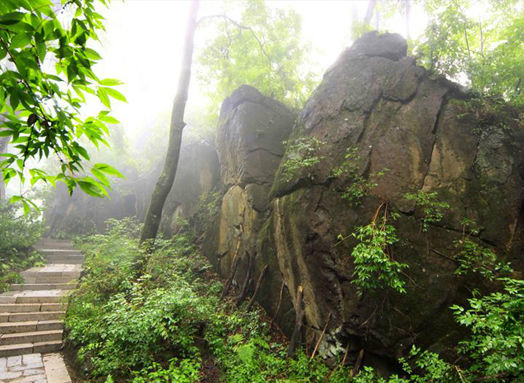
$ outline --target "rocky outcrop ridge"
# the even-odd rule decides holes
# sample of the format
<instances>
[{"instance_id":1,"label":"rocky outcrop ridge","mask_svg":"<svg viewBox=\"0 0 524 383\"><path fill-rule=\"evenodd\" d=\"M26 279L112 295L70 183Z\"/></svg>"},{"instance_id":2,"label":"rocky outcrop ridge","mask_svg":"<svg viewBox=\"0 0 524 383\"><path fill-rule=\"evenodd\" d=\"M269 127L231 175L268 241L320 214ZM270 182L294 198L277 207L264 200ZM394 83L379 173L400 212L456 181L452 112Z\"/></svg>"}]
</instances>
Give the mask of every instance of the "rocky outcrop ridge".
<instances>
[{"instance_id":1,"label":"rocky outcrop ridge","mask_svg":"<svg viewBox=\"0 0 524 383\"><path fill-rule=\"evenodd\" d=\"M229 275L234 256L254 257L250 274L254 281L266 264L270 270L262 285L259 301L290 334L296 290L302 285L304 294L306 339L312 343L329 320L325 347L347 342L357 351L362 347L372 353L391 356L399 355L413 343L441 350L447 343L453 323L448 306L463 300L467 294L467 278L457 277L454 242L462 237L464 217L475 222L480 231L474 240L508 258L518 270L523 268L524 130L514 111L495 102L474 100L456 85L443 79L434 79L410 57L406 57L407 45L399 35L370 33L344 52L328 72L294 124L289 142L313 138L319 143L319 162L298 171L290 178L283 175L290 151L281 158L284 148L279 144L291 127L294 118L279 105L278 129L269 129L268 107L250 101L252 88L242 87L223 104L218 136L222 182L227 186L218 220L220 229L208 242L207 253L224 276ZM358 295L352 282L354 269L351 252L355 242L350 235L356 227L370 222L378 207L383 203L401 215L394 224L400 240L395 246L395 259L410 264L405 276L408 295L386 292ZM439 200L449 204L441 220L432 224L426 232L421 230L422 210L404 195L418 192L437 193ZM371 180L362 199L356 203L348 203L343 194L357 179ZM245 258L236 276L239 287L248 275L248 262ZM353 174L333 171L345 166L350 151L353 163ZM339 235L348 238L340 242Z\"/></svg>"}]
</instances>

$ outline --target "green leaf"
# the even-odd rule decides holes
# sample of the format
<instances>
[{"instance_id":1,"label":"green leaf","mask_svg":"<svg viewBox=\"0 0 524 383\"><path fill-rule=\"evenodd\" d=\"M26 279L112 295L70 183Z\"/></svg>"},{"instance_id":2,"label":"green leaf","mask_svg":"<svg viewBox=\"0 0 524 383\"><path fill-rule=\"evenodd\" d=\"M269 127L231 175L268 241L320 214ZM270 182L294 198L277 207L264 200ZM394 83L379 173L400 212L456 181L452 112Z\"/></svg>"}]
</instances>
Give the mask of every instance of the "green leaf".
<instances>
[{"instance_id":1,"label":"green leaf","mask_svg":"<svg viewBox=\"0 0 524 383\"><path fill-rule=\"evenodd\" d=\"M110 185L109 181L105 175L104 174L104 173L99 170L95 169L97 168L92 168L92 173L104 186L109 187L110 187Z\"/></svg>"},{"instance_id":2,"label":"green leaf","mask_svg":"<svg viewBox=\"0 0 524 383\"><path fill-rule=\"evenodd\" d=\"M123 84L120 80L116 79L108 78L100 81L100 84L106 86L114 86L121 85Z\"/></svg>"},{"instance_id":3,"label":"green leaf","mask_svg":"<svg viewBox=\"0 0 524 383\"><path fill-rule=\"evenodd\" d=\"M120 172L111 166L107 164L103 163L98 163L93 166L93 169L96 169L110 175L122 178L124 177Z\"/></svg>"},{"instance_id":4,"label":"green leaf","mask_svg":"<svg viewBox=\"0 0 524 383\"><path fill-rule=\"evenodd\" d=\"M24 214L27 215L31 212L31 209L28 202L25 199L23 200L22 201L24 212Z\"/></svg>"},{"instance_id":5,"label":"green leaf","mask_svg":"<svg viewBox=\"0 0 524 383\"><path fill-rule=\"evenodd\" d=\"M0 25L12 25L18 23L24 18L25 14L21 12L13 12L11 13L6 14L0 16Z\"/></svg>"},{"instance_id":6,"label":"green leaf","mask_svg":"<svg viewBox=\"0 0 524 383\"><path fill-rule=\"evenodd\" d=\"M102 59L102 58L99 53L94 50L90 48L85 48L84 53L87 58L91 60L98 60ZM102 85L106 85L108 84L104 84Z\"/></svg>"},{"instance_id":7,"label":"green leaf","mask_svg":"<svg viewBox=\"0 0 524 383\"><path fill-rule=\"evenodd\" d=\"M112 88L104 88L106 94L115 99L123 102L127 102L127 101L124 95L118 91Z\"/></svg>"},{"instance_id":8,"label":"green leaf","mask_svg":"<svg viewBox=\"0 0 524 383\"><path fill-rule=\"evenodd\" d=\"M106 92L106 88L99 87L96 93L99 99L102 103L104 105L109 108L111 107L110 101L108 96Z\"/></svg>"},{"instance_id":9,"label":"green leaf","mask_svg":"<svg viewBox=\"0 0 524 383\"><path fill-rule=\"evenodd\" d=\"M47 54L47 49L44 41L38 41L37 39L36 45L36 49L39 60L42 62L45 60L46 52Z\"/></svg>"},{"instance_id":10,"label":"green leaf","mask_svg":"<svg viewBox=\"0 0 524 383\"><path fill-rule=\"evenodd\" d=\"M104 122L112 124L118 124L120 121L117 119L111 116L105 115L99 115L99 119Z\"/></svg>"},{"instance_id":11,"label":"green leaf","mask_svg":"<svg viewBox=\"0 0 524 383\"><path fill-rule=\"evenodd\" d=\"M88 177L85 177L81 180L77 180L77 184L81 189L83 191L87 194L91 196L101 198L108 195L107 191L103 188L104 187L94 180Z\"/></svg>"},{"instance_id":12,"label":"green leaf","mask_svg":"<svg viewBox=\"0 0 524 383\"><path fill-rule=\"evenodd\" d=\"M11 50L24 47L28 45L31 41L31 36L24 32L16 34L11 41L10 48Z\"/></svg>"},{"instance_id":13,"label":"green leaf","mask_svg":"<svg viewBox=\"0 0 524 383\"><path fill-rule=\"evenodd\" d=\"M9 201L10 204L14 204L22 200L24 198L21 196L15 195L11 197Z\"/></svg>"}]
</instances>

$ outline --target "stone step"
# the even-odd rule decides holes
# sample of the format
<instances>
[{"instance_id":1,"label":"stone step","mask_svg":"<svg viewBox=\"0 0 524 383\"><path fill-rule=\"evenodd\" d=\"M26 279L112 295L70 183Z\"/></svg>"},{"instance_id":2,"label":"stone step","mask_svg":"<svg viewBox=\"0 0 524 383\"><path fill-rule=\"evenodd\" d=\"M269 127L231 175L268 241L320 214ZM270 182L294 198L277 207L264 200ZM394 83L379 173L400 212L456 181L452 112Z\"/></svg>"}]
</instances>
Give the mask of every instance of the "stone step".
<instances>
[{"instance_id":1,"label":"stone step","mask_svg":"<svg viewBox=\"0 0 524 383\"><path fill-rule=\"evenodd\" d=\"M46 263L51 264L83 264L84 262L84 257L79 255L48 255L45 257Z\"/></svg>"},{"instance_id":2,"label":"stone step","mask_svg":"<svg viewBox=\"0 0 524 383\"><path fill-rule=\"evenodd\" d=\"M37 242L35 246L38 250L43 249L70 249L70 250L74 249L70 241L66 240L61 240L51 239L45 238L47 239L42 239Z\"/></svg>"},{"instance_id":3,"label":"stone step","mask_svg":"<svg viewBox=\"0 0 524 383\"><path fill-rule=\"evenodd\" d=\"M0 323L0 334L7 334L28 332L37 331L62 330L64 325L62 320L45 320L43 321L33 321L11 322Z\"/></svg>"},{"instance_id":4,"label":"stone step","mask_svg":"<svg viewBox=\"0 0 524 383\"><path fill-rule=\"evenodd\" d=\"M24 344L0 346L0 357L16 356L20 355L29 354L33 353L33 346L35 346L31 343L28 343Z\"/></svg>"},{"instance_id":5,"label":"stone step","mask_svg":"<svg viewBox=\"0 0 524 383\"><path fill-rule=\"evenodd\" d=\"M80 275L80 272L65 272L63 273L57 272L41 273L35 272L21 272L25 284L37 284L48 283L52 284L57 283L67 283L74 280L78 279Z\"/></svg>"},{"instance_id":6,"label":"stone step","mask_svg":"<svg viewBox=\"0 0 524 383\"><path fill-rule=\"evenodd\" d=\"M38 303L18 304L0 304L0 313L8 313L31 312L37 312L58 311L65 310L67 305L64 303Z\"/></svg>"},{"instance_id":7,"label":"stone step","mask_svg":"<svg viewBox=\"0 0 524 383\"><path fill-rule=\"evenodd\" d=\"M67 300L67 295L71 292L67 290L40 290L38 291L11 291L4 293L0 295L0 304L42 303L65 303Z\"/></svg>"},{"instance_id":8,"label":"stone step","mask_svg":"<svg viewBox=\"0 0 524 383\"><path fill-rule=\"evenodd\" d=\"M54 352L59 351L62 347L62 340L58 341L52 341L33 343L28 343L12 345L8 345L0 346L0 357L4 357L21 355L35 353L43 353Z\"/></svg>"},{"instance_id":9,"label":"stone step","mask_svg":"<svg viewBox=\"0 0 524 383\"><path fill-rule=\"evenodd\" d=\"M77 282L59 283L50 283L28 284L14 284L10 285L10 291L28 291L51 290L71 290L77 287Z\"/></svg>"},{"instance_id":10,"label":"stone step","mask_svg":"<svg viewBox=\"0 0 524 383\"><path fill-rule=\"evenodd\" d=\"M18 333L6 334L0 335L0 346L5 345L12 345L28 343L35 343L53 341L62 341L63 330L49 330L47 331L38 331Z\"/></svg>"},{"instance_id":11,"label":"stone step","mask_svg":"<svg viewBox=\"0 0 524 383\"><path fill-rule=\"evenodd\" d=\"M43 252L43 256L47 259L70 259L74 260L79 259L84 260L84 255L80 252L58 252L54 251L52 252ZM57 262L52 262L55 263L61 263L63 262L55 261Z\"/></svg>"},{"instance_id":12,"label":"stone step","mask_svg":"<svg viewBox=\"0 0 524 383\"><path fill-rule=\"evenodd\" d=\"M57 320L62 319L65 314L65 311L43 311L41 312L31 312L9 313L0 313L0 323L13 322L40 321Z\"/></svg>"},{"instance_id":13,"label":"stone step","mask_svg":"<svg viewBox=\"0 0 524 383\"><path fill-rule=\"evenodd\" d=\"M82 255L82 251L72 248L66 248L68 249L60 248L38 248L37 251L38 251L44 255Z\"/></svg>"},{"instance_id":14,"label":"stone step","mask_svg":"<svg viewBox=\"0 0 524 383\"><path fill-rule=\"evenodd\" d=\"M72 280L79 278L82 266L79 264L52 264L41 267L34 267L20 273L23 278L25 283L29 284L40 283L66 283Z\"/></svg>"}]
</instances>

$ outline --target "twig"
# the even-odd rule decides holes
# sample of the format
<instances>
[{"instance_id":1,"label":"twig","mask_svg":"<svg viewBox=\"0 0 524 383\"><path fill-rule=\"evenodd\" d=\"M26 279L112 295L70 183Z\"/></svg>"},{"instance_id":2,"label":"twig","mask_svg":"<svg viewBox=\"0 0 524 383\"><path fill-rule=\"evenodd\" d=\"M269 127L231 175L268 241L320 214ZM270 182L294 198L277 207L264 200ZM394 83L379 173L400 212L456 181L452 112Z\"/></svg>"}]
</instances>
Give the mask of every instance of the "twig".
<instances>
[{"instance_id":1,"label":"twig","mask_svg":"<svg viewBox=\"0 0 524 383\"><path fill-rule=\"evenodd\" d=\"M341 367L344 367L348 354L349 350L350 344L348 343L347 347L346 347L344 356L341 363Z\"/></svg>"},{"instance_id":2,"label":"twig","mask_svg":"<svg viewBox=\"0 0 524 383\"><path fill-rule=\"evenodd\" d=\"M257 42L263 54L266 58L268 62L268 67L272 70L272 61L269 55L266 51L262 42L255 32L252 28L241 24L235 20L228 16L224 14L218 15L211 15L202 17L197 23L197 25L206 19L221 18L231 23L241 30L246 30L250 32Z\"/></svg>"},{"instance_id":3,"label":"twig","mask_svg":"<svg viewBox=\"0 0 524 383\"><path fill-rule=\"evenodd\" d=\"M274 314L271 320L272 324L274 322L277 316L280 309L281 304L283 296L283 292L285 284L285 282L283 278L282 277L282 282L279 296L279 300Z\"/></svg>"},{"instance_id":4,"label":"twig","mask_svg":"<svg viewBox=\"0 0 524 383\"><path fill-rule=\"evenodd\" d=\"M357 374L360 368L364 355L364 349L361 349L358 356L353 368L350 373L350 376L353 377Z\"/></svg>"},{"instance_id":5,"label":"twig","mask_svg":"<svg viewBox=\"0 0 524 383\"><path fill-rule=\"evenodd\" d=\"M250 286L252 281L252 269L254 255L252 257L250 253L246 251L247 256L248 258L247 273L239 295L237 299L236 304L237 307L241 305L247 295Z\"/></svg>"},{"instance_id":6,"label":"twig","mask_svg":"<svg viewBox=\"0 0 524 383\"><path fill-rule=\"evenodd\" d=\"M241 240L242 235L243 233L243 229L242 225L240 225L238 238L234 256L233 257L231 268L230 275L224 286L221 296L222 300L227 294L228 293L237 270L238 264L238 256Z\"/></svg>"},{"instance_id":7,"label":"twig","mask_svg":"<svg viewBox=\"0 0 524 383\"><path fill-rule=\"evenodd\" d=\"M249 310L253 304L255 300L262 282L263 278L265 275L268 268L268 267L267 263L262 270L257 281L254 292L248 303L246 307L246 310Z\"/></svg>"},{"instance_id":8,"label":"twig","mask_svg":"<svg viewBox=\"0 0 524 383\"><path fill-rule=\"evenodd\" d=\"M431 249L431 251L438 255L443 257L449 260L450 260L455 263L459 263L458 262L457 260L442 253L434 249Z\"/></svg>"},{"instance_id":9,"label":"twig","mask_svg":"<svg viewBox=\"0 0 524 383\"><path fill-rule=\"evenodd\" d=\"M327 329L329 323L332 315L330 311L328 318L325 325L315 346L311 355L310 360L313 360L314 357L323 338Z\"/></svg>"}]
</instances>

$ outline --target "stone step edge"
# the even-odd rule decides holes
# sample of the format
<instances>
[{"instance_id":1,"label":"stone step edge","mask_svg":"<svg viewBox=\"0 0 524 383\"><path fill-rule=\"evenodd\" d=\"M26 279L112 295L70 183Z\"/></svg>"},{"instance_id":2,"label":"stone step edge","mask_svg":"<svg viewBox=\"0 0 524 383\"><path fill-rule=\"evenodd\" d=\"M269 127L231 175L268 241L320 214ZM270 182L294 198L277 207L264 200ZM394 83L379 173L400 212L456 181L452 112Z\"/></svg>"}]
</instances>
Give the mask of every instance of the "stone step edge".
<instances>
[{"instance_id":1,"label":"stone step edge","mask_svg":"<svg viewBox=\"0 0 524 383\"><path fill-rule=\"evenodd\" d=\"M47 353L55 351L59 351L62 347L62 341L50 341L48 342L44 342L28 343L13 345L8 345L0 346L0 357L17 356L26 354L37 353Z\"/></svg>"},{"instance_id":2,"label":"stone step edge","mask_svg":"<svg viewBox=\"0 0 524 383\"><path fill-rule=\"evenodd\" d=\"M18 318L34 316L40 315L41 316L65 316L65 311L42 311L38 312L33 312L11 313L0 313L0 317L7 318L7 321L0 322L1 323L12 323L21 322L23 321L11 320L10 320L12 316L14 320L17 316Z\"/></svg>"},{"instance_id":3,"label":"stone step edge","mask_svg":"<svg viewBox=\"0 0 524 383\"><path fill-rule=\"evenodd\" d=\"M59 329L55 330L47 330L24 332L13 333L5 334L0 334L0 345L10 345L23 344L28 342L26 341L38 341L42 342L53 341L59 340L62 341L63 333L63 329ZM44 337L46 339L37 339L40 337ZM32 339L25 339L30 338Z\"/></svg>"},{"instance_id":4,"label":"stone step edge","mask_svg":"<svg viewBox=\"0 0 524 383\"><path fill-rule=\"evenodd\" d=\"M80 250L72 248L54 248L48 247L50 248L37 248L36 251L47 253L51 252L66 253L76 253L80 254L82 253Z\"/></svg>"},{"instance_id":5,"label":"stone step edge","mask_svg":"<svg viewBox=\"0 0 524 383\"><path fill-rule=\"evenodd\" d=\"M72 280L74 281L63 283L39 283L17 284L10 284L10 291L31 291L54 290L70 290L76 288L78 284L77 280ZM43 288L47 286L49 288Z\"/></svg>"},{"instance_id":6,"label":"stone step edge","mask_svg":"<svg viewBox=\"0 0 524 383\"><path fill-rule=\"evenodd\" d=\"M0 314L15 313L38 312L61 311L65 310L46 310L49 308L59 308L65 309L68 305L65 303L0 303ZM33 308L38 310L29 310L25 311L26 307L28 309ZM14 311L6 311L8 310L16 310Z\"/></svg>"},{"instance_id":7,"label":"stone step edge","mask_svg":"<svg viewBox=\"0 0 524 383\"><path fill-rule=\"evenodd\" d=\"M4 322L0 323L0 334L12 334L22 332L32 332L27 330L40 331L59 330L64 328L64 321L56 319L54 320L38 320L28 321L8 322Z\"/></svg>"},{"instance_id":8,"label":"stone step edge","mask_svg":"<svg viewBox=\"0 0 524 383\"><path fill-rule=\"evenodd\" d=\"M27 303L25 304L36 303L34 304L43 303L60 303L64 302L65 303L67 299L67 295L61 295L59 296L0 296L0 303L5 304L22 304Z\"/></svg>"}]
</instances>

